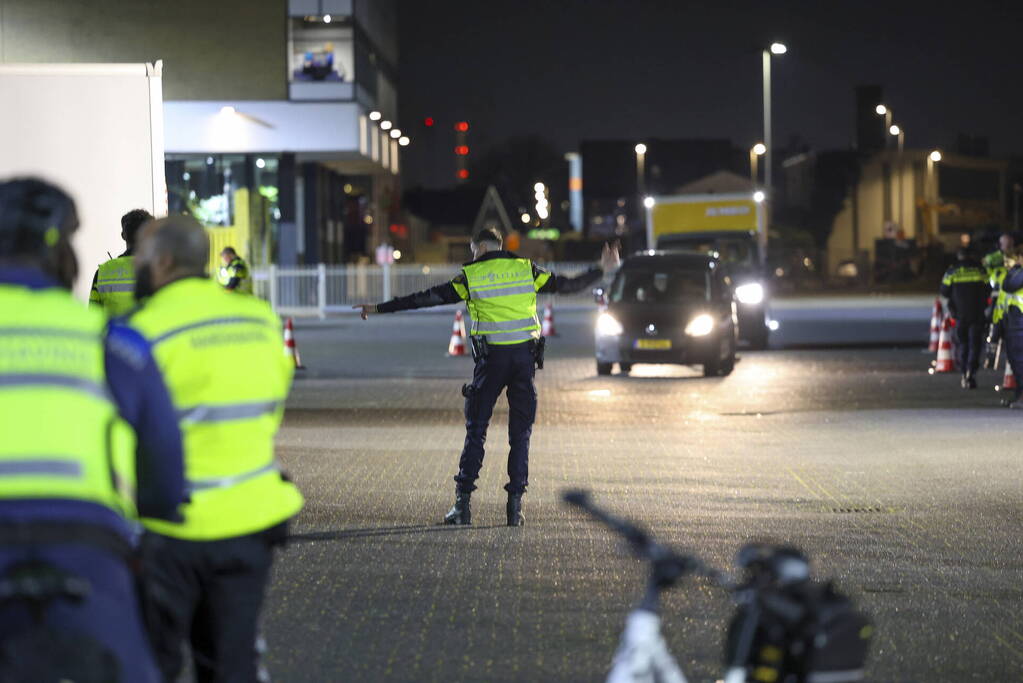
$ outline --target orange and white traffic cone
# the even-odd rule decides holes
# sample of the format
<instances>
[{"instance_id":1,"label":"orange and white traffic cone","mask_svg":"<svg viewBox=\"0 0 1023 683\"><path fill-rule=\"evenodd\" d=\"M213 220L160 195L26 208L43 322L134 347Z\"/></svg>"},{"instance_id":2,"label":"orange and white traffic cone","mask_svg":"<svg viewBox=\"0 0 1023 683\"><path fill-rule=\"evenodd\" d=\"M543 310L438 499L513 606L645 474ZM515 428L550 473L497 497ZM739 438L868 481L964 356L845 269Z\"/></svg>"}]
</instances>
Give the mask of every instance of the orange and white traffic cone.
<instances>
[{"instance_id":1,"label":"orange and white traffic cone","mask_svg":"<svg viewBox=\"0 0 1023 683\"><path fill-rule=\"evenodd\" d=\"M1006 391L1015 390L1018 385L1011 366L1007 361L1005 365L1005 369L1002 383L996 387L996 391Z\"/></svg>"},{"instance_id":2,"label":"orange and white traffic cone","mask_svg":"<svg viewBox=\"0 0 1023 683\"><path fill-rule=\"evenodd\" d=\"M950 318L945 318L940 331L938 348L937 349L937 357L933 367L929 370L929 374L948 373L954 371L954 366L951 341L951 332L952 326Z\"/></svg>"},{"instance_id":3,"label":"orange and white traffic cone","mask_svg":"<svg viewBox=\"0 0 1023 683\"><path fill-rule=\"evenodd\" d=\"M284 329L284 338L285 354L290 355L294 363L296 369L306 369L302 364L295 339L293 323L293 319L289 317L286 321Z\"/></svg>"},{"instance_id":4,"label":"orange and white traffic cone","mask_svg":"<svg viewBox=\"0 0 1023 683\"><path fill-rule=\"evenodd\" d=\"M938 351L940 333L943 316L942 306L940 298L936 298L932 315L930 329L930 335L928 351L934 353Z\"/></svg>"},{"instance_id":5,"label":"orange and white traffic cone","mask_svg":"<svg viewBox=\"0 0 1023 683\"><path fill-rule=\"evenodd\" d=\"M552 304L548 303L544 309L544 315L542 323L541 335L545 337L552 337L557 335L554 325Z\"/></svg>"},{"instance_id":6,"label":"orange and white traffic cone","mask_svg":"<svg viewBox=\"0 0 1023 683\"><path fill-rule=\"evenodd\" d=\"M453 326L452 335L449 342L448 351L449 356L466 356L465 332L462 313L459 309L455 315Z\"/></svg>"}]
</instances>

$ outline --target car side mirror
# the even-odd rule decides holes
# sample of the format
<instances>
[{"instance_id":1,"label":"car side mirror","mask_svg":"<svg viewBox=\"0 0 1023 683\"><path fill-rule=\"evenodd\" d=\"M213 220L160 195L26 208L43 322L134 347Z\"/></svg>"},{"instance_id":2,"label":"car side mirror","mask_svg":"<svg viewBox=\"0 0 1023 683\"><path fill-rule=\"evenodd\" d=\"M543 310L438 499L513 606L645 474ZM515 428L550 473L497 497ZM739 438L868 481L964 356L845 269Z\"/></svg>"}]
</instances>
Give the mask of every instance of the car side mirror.
<instances>
[{"instance_id":1,"label":"car side mirror","mask_svg":"<svg viewBox=\"0 0 1023 683\"><path fill-rule=\"evenodd\" d=\"M602 305L606 305L607 299L606 293L603 287L597 287L592 290L592 292L596 303Z\"/></svg>"}]
</instances>

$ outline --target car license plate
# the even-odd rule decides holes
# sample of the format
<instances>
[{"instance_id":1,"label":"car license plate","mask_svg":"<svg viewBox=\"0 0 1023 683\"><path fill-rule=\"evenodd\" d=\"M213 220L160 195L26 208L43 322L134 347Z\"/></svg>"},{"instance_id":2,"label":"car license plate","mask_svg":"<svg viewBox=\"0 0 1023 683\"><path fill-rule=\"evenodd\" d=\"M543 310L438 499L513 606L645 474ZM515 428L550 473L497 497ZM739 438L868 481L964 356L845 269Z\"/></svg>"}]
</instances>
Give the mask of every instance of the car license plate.
<instances>
[{"instance_id":1,"label":"car license plate","mask_svg":"<svg viewBox=\"0 0 1023 683\"><path fill-rule=\"evenodd\" d=\"M670 350L672 346L672 343L670 339L640 339L636 341L636 348L642 350Z\"/></svg>"}]
</instances>

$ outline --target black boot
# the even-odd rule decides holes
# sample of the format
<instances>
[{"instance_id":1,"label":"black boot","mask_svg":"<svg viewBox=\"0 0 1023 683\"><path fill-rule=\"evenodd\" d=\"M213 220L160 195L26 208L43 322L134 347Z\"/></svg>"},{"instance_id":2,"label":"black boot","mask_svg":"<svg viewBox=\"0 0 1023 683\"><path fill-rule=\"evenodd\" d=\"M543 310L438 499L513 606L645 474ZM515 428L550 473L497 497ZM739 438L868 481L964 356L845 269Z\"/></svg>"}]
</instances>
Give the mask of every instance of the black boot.
<instances>
[{"instance_id":1,"label":"black boot","mask_svg":"<svg viewBox=\"0 0 1023 683\"><path fill-rule=\"evenodd\" d=\"M975 374L973 372L969 372L966 376L966 383L967 381L966 388L969 389L977 389L977 382L975 378Z\"/></svg>"},{"instance_id":2,"label":"black boot","mask_svg":"<svg viewBox=\"0 0 1023 683\"><path fill-rule=\"evenodd\" d=\"M506 507L507 517L507 526L523 526L524 520L521 509L521 505L522 493L509 493Z\"/></svg>"},{"instance_id":3,"label":"black boot","mask_svg":"<svg viewBox=\"0 0 1023 683\"><path fill-rule=\"evenodd\" d=\"M471 525L471 512L470 501L471 493L458 491L456 489L456 499L454 505L444 518L444 524L455 525Z\"/></svg>"}]
</instances>

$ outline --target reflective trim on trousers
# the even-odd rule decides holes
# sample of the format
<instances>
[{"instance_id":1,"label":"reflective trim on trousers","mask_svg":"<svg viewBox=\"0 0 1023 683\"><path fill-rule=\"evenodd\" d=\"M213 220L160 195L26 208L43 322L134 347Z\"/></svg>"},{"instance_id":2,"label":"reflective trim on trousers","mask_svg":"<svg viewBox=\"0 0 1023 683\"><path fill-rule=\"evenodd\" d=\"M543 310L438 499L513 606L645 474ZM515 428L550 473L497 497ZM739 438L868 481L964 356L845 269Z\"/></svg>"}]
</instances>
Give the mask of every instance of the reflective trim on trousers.
<instances>
[{"instance_id":1,"label":"reflective trim on trousers","mask_svg":"<svg viewBox=\"0 0 1023 683\"><path fill-rule=\"evenodd\" d=\"M194 492L213 489L230 487L273 471L281 471L279 466L275 461L258 469L237 475L219 478L215 478L192 480L188 480L187 487L190 492Z\"/></svg>"},{"instance_id":2,"label":"reflective trim on trousers","mask_svg":"<svg viewBox=\"0 0 1023 683\"><path fill-rule=\"evenodd\" d=\"M474 321L473 326L473 330L480 333L518 330L527 327L534 326L539 326L539 322L535 315L531 317L517 320L493 322L495 321Z\"/></svg>"},{"instance_id":3,"label":"reflective trim on trousers","mask_svg":"<svg viewBox=\"0 0 1023 683\"><path fill-rule=\"evenodd\" d=\"M38 373L25 373L21 374L0 374L0 388L10 388L31 386L64 388L84 392L105 400L111 400L110 395L105 386L88 379L74 376Z\"/></svg>"},{"instance_id":4,"label":"reflective trim on trousers","mask_svg":"<svg viewBox=\"0 0 1023 683\"><path fill-rule=\"evenodd\" d=\"M83 474L82 464L76 460L58 459L53 456L48 456L44 458L27 459L0 460L0 477L13 476L47 476L73 478L82 478Z\"/></svg>"},{"instance_id":5,"label":"reflective trim on trousers","mask_svg":"<svg viewBox=\"0 0 1023 683\"><path fill-rule=\"evenodd\" d=\"M530 294L536 292L534 285L530 282L529 284L515 285L482 290L474 288L470 288L470 297L480 299L521 294Z\"/></svg>"},{"instance_id":6,"label":"reflective trim on trousers","mask_svg":"<svg viewBox=\"0 0 1023 683\"><path fill-rule=\"evenodd\" d=\"M269 321L263 318L253 317L226 317L200 321L172 329L151 340L151 344L155 345L164 341L181 333L208 326L227 324L240 324L244 323L268 326L270 325Z\"/></svg>"},{"instance_id":7,"label":"reflective trim on trousers","mask_svg":"<svg viewBox=\"0 0 1023 683\"><path fill-rule=\"evenodd\" d=\"M219 405L200 405L187 408L178 411L178 419L183 422L198 423L211 423L254 418L274 413L282 403L278 401L264 401L260 402Z\"/></svg>"},{"instance_id":8,"label":"reflective trim on trousers","mask_svg":"<svg viewBox=\"0 0 1023 683\"><path fill-rule=\"evenodd\" d=\"M98 284L96 289L100 293L129 292L134 292L134 282L125 282L127 283L103 284Z\"/></svg>"}]
</instances>

